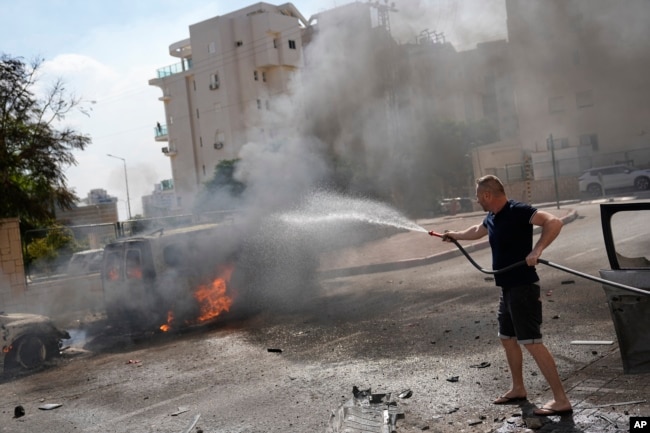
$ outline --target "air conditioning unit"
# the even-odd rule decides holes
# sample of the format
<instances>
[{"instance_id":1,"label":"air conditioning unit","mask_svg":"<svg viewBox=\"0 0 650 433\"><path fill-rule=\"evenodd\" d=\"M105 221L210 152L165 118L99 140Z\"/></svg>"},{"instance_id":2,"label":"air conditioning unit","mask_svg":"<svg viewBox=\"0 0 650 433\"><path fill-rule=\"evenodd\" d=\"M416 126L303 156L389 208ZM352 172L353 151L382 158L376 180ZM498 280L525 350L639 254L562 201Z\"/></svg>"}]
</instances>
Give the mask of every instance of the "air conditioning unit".
<instances>
[{"instance_id":1,"label":"air conditioning unit","mask_svg":"<svg viewBox=\"0 0 650 433\"><path fill-rule=\"evenodd\" d=\"M215 142L214 144L214 148L218 150L223 148L224 144L223 142Z\"/></svg>"},{"instance_id":2,"label":"air conditioning unit","mask_svg":"<svg viewBox=\"0 0 650 433\"><path fill-rule=\"evenodd\" d=\"M169 153L169 147L162 147L162 153L167 154Z\"/></svg>"},{"instance_id":3,"label":"air conditioning unit","mask_svg":"<svg viewBox=\"0 0 650 433\"><path fill-rule=\"evenodd\" d=\"M219 82L212 82L209 87L211 89L209 90L214 90L219 89Z\"/></svg>"}]
</instances>

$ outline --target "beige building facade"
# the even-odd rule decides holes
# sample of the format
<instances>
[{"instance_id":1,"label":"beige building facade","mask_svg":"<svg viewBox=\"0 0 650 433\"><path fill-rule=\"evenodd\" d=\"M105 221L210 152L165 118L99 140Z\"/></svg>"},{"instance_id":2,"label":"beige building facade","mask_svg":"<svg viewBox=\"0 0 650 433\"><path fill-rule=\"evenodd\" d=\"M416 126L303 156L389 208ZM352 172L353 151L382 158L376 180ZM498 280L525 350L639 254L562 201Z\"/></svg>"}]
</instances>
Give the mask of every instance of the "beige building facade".
<instances>
[{"instance_id":1,"label":"beige building facade","mask_svg":"<svg viewBox=\"0 0 650 433\"><path fill-rule=\"evenodd\" d=\"M583 170L596 166L624 163L647 167L650 163L650 76L647 72L650 65L650 26L646 25L650 13L650 3L643 0L632 0L622 3L605 0L550 0L541 2L506 0L509 47L516 94L516 109L519 121L519 143L515 143L532 161L535 180L553 177L552 158L557 161L556 169L561 176L580 174ZM553 136L553 150L549 140Z\"/></svg>"},{"instance_id":2,"label":"beige building facade","mask_svg":"<svg viewBox=\"0 0 650 433\"><path fill-rule=\"evenodd\" d=\"M292 75L302 64L302 48L301 33L306 21L291 3L277 6L266 3L258 3L242 9L194 24L189 27L190 38L170 45L169 54L180 59L180 63L158 70L158 77L150 80L150 84L161 88L166 120L165 125L157 125L156 140L166 144L161 150L170 157L176 200L175 207L185 212L191 212L194 199L204 182L213 177L215 168L220 161L238 158L240 148L249 141L273 137L274 131L263 126L262 119L270 110L273 97L289 91Z\"/></svg>"}]
</instances>

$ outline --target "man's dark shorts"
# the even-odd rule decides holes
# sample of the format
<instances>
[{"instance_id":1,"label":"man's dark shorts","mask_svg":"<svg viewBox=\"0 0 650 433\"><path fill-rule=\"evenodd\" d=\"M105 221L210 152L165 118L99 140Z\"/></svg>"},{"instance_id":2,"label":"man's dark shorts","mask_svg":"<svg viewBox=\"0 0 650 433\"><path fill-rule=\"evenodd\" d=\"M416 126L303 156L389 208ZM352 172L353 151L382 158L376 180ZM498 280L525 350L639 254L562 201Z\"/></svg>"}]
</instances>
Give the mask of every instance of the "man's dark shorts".
<instances>
[{"instance_id":1,"label":"man's dark shorts","mask_svg":"<svg viewBox=\"0 0 650 433\"><path fill-rule=\"evenodd\" d=\"M520 286L508 288L502 288L502 294L500 299L498 317L500 338L505 339L516 338L520 344L525 344L538 343L542 342L541 326L542 322L542 304L540 298L540 286L537 284L528 284Z\"/></svg>"}]
</instances>

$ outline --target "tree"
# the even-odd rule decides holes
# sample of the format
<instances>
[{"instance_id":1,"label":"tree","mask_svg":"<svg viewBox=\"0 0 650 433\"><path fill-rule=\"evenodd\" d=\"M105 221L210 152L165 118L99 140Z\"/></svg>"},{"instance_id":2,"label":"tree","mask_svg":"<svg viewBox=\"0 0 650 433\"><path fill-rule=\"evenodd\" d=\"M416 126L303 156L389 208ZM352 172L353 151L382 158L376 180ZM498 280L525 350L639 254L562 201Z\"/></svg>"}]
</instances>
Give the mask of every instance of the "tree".
<instances>
[{"instance_id":1,"label":"tree","mask_svg":"<svg viewBox=\"0 0 650 433\"><path fill-rule=\"evenodd\" d=\"M213 178L203 184L203 188L200 192L196 201L195 212L200 213L221 210L231 210L235 208L239 205L239 199L245 188L245 184L235 179L234 175L239 159L223 160L216 165Z\"/></svg>"},{"instance_id":2,"label":"tree","mask_svg":"<svg viewBox=\"0 0 650 433\"><path fill-rule=\"evenodd\" d=\"M75 108L80 109L80 100L69 94L60 78L39 98L34 90L42 60L34 60L29 66L19 58L13 58L3 53L0 57L0 189L2 197L0 201L0 217L19 217L23 229L48 225L54 218L54 211L57 206L64 209L70 209L77 198L73 191L69 189L64 171L66 167L77 164L73 150L83 150L91 141L90 137L65 126L61 126L61 121Z\"/></svg>"},{"instance_id":3,"label":"tree","mask_svg":"<svg viewBox=\"0 0 650 433\"><path fill-rule=\"evenodd\" d=\"M47 230L45 236L36 238L29 242L26 249L27 254L25 258L27 262L34 271L49 273L55 272L60 266L68 261L73 253L82 249L81 245L77 242L72 232L68 229L62 226L55 226Z\"/></svg>"}]
</instances>

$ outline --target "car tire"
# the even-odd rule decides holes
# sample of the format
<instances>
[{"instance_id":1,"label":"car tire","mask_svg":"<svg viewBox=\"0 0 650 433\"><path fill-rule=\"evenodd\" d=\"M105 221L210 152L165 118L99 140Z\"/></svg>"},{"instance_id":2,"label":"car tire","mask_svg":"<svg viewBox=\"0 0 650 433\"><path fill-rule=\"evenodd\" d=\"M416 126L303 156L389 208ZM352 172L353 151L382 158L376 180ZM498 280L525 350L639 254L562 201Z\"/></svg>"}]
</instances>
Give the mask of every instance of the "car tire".
<instances>
[{"instance_id":1,"label":"car tire","mask_svg":"<svg viewBox=\"0 0 650 433\"><path fill-rule=\"evenodd\" d=\"M602 196L602 189L600 185L596 183L592 183L587 186L586 190L589 195L593 197L598 196Z\"/></svg>"},{"instance_id":2,"label":"car tire","mask_svg":"<svg viewBox=\"0 0 650 433\"><path fill-rule=\"evenodd\" d=\"M635 188L638 190L644 191L650 189L650 179L647 177L642 176L635 179L634 184Z\"/></svg>"},{"instance_id":3,"label":"car tire","mask_svg":"<svg viewBox=\"0 0 650 433\"><path fill-rule=\"evenodd\" d=\"M9 367L31 370L42 366L48 358L48 347L47 340L38 335L30 334L22 337L15 341L13 345L13 355L10 360Z\"/></svg>"}]
</instances>

